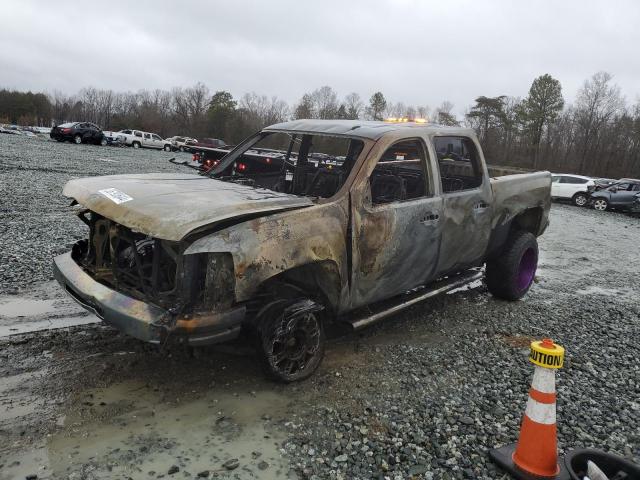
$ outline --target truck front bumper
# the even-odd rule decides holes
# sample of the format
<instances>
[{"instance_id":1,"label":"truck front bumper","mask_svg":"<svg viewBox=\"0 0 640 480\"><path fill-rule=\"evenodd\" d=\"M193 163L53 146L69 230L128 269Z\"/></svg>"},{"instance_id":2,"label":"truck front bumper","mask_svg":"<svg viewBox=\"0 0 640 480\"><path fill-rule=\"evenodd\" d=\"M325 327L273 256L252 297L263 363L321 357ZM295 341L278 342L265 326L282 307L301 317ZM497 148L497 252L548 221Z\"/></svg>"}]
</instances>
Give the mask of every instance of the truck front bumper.
<instances>
[{"instance_id":1,"label":"truck front bumper","mask_svg":"<svg viewBox=\"0 0 640 480\"><path fill-rule=\"evenodd\" d=\"M185 341L194 346L218 343L236 338L239 334L245 317L246 307L240 306L221 312L208 313L204 315L180 316L174 319L172 313L162 308L133 298L118 292L96 281L79 266L68 252L54 258L54 274L57 280L69 295L80 305L119 330L131 336L144 341L157 344L169 340Z\"/></svg>"}]
</instances>

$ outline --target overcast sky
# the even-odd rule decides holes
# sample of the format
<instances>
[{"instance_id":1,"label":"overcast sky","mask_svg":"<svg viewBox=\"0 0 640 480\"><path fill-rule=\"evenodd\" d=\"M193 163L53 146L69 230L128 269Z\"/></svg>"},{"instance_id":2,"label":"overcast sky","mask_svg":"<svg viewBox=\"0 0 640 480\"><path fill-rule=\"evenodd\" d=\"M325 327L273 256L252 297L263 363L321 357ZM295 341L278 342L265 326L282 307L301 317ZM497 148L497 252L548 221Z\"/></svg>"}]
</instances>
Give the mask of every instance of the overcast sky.
<instances>
[{"instance_id":1,"label":"overcast sky","mask_svg":"<svg viewBox=\"0 0 640 480\"><path fill-rule=\"evenodd\" d=\"M629 102L635 102L640 94L640 1L551 1L350 0L188 1L108 1L102 2L3 0L0 12L0 88L74 93L85 86L133 91L205 83L212 91L225 89L238 96L251 91L296 102L305 91L330 84L341 97L354 90L366 100L376 90L382 91L389 101L434 107L449 99L460 113L479 95L525 96L534 77L548 72L561 81L565 98L570 103L586 78L601 69L611 73Z\"/></svg>"}]
</instances>

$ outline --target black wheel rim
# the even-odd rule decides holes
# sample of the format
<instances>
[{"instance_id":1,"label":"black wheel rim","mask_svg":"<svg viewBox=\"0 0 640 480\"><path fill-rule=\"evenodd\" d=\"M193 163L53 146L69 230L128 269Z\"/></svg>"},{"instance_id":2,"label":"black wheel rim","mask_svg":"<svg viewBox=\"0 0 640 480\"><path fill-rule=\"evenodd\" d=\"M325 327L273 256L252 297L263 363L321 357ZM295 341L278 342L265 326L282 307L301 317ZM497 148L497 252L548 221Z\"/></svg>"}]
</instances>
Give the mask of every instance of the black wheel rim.
<instances>
[{"instance_id":1,"label":"black wheel rim","mask_svg":"<svg viewBox=\"0 0 640 480\"><path fill-rule=\"evenodd\" d=\"M284 315L275 323L274 328L264 340L267 357L272 369L284 378L291 378L305 370L317 355L320 348L321 336L320 325L315 313L305 313L288 319Z\"/></svg>"}]
</instances>

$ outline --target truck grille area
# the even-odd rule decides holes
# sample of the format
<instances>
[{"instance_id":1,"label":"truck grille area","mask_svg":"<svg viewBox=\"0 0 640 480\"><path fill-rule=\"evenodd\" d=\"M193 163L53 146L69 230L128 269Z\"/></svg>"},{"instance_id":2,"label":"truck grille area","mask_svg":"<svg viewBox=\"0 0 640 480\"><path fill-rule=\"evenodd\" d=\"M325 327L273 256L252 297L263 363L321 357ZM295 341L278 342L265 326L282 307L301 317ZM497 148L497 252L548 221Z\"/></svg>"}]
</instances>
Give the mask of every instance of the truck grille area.
<instances>
[{"instance_id":1,"label":"truck grille area","mask_svg":"<svg viewBox=\"0 0 640 480\"><path fill-rule=\"evenodd\" d=\"M150 302L167 309L176 307L185 303L178 279L182 276L181 248L180 244L150 237L136 232L90 211L79 212L80 219L89 226L89 238L75 244L72 251L72 257L93 278L115 290L140 300Z\"/></svg>"}]
</instances>

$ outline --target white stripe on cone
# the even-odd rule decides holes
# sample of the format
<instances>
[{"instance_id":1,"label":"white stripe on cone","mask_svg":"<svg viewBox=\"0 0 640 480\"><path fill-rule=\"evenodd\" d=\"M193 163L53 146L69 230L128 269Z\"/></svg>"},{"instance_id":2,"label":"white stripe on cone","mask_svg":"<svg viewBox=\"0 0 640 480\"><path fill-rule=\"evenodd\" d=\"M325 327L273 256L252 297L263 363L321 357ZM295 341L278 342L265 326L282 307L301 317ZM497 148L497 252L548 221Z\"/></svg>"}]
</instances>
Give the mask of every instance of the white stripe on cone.
<instances>
[{"instance_id":1,"label":"white stripe on cone","mask_svg":"<svg viewBox=\"0 0 640 480\"><path fill-rule=\"evenodd\" d=\"M555 393L555 370L551 369L544 368L536 365L534 370L534 374L531 386L531 388L538 391L542 393Z\"/></svg>"},{"instance_id":2,"label":"white stripe on cone","mask_svg":"<svg viewBox=\"0 0 640 480\"><path fill-rule=\"evenodd\" d=\"M539 402L529 397L526 408L525 413L531 420L537 423L547 425L552 425L556 423L556 407L555 403L549 404Z\"/></svg>"}]
</instances>

